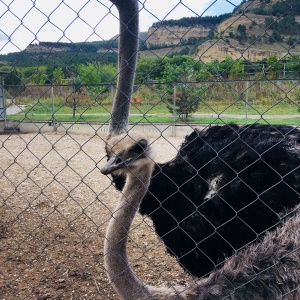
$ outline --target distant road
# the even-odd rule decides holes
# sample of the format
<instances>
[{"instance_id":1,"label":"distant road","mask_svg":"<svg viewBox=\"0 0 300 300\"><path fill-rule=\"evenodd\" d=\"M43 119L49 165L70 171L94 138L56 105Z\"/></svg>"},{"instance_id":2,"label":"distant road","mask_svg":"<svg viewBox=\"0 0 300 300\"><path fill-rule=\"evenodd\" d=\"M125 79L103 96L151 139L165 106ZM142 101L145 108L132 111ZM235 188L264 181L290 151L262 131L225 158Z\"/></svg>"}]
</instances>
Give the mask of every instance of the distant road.
<instances>
[{"instance_id":1,"label":"distant road","mask_svg":"<svg viewBox=\"0 0 300 300\"><path fill-rule=\"evenodd\" d=\"M191 114L190 117L201 118L216 118L220 117L225 118L234 118L239 119L246 118L246 115L244 114L219 114L221 115L215 114ZM293 119L300 118L300 114L298 115L269 115L265 114L261 115L253 115L249 114L248 113L247 118L252 119L257 119L259 116L263 118L264 119Z\"/></svg>"},{"instance_id":2,"label":"distant road","mask_svg":"<svg viewBox=\"0 0 300 300\"><path fill-rule=\"evenodd\" d=\"M7 107L6 110L6 114L8 115L12 115L22 112L22 106L12 105L11 105Z\"/></svg>"}]
</instances>

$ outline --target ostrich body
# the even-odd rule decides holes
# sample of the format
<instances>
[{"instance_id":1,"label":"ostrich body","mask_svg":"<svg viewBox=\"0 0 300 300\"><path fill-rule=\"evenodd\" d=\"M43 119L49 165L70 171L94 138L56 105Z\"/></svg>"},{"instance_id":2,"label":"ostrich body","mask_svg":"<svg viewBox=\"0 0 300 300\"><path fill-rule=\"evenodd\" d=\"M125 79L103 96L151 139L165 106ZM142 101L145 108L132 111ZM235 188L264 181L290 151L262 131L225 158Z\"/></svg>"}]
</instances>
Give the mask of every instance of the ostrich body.
<instances>
[{"instance_id":1,"label":"ostrich body","mask_svg":"<svg viewBox=\"0 0 300 300\"><path fill-rule=\"evenodd\" d=\"M202 131L195 130L186 138L174 159L167 163L154 165L149 187L141 203L139 211L153 220L155 231L165 244L169 253L174 256L185 270L194 276L201 277L222 266L224 260L263 236L267 230L274 229L280 220L280 214L300 203L300 192L300 131L290 126L254 125L240 126L232 125L214 126ZM119 77L109 129L108 143L114 136L127 132L128 116L136 62L138 43L138 8L136 0L112 0L119 10L120 20ZM118 190L124 187L127 175L111 172ZM107 150L108 159L113 155Z\"/></svg>"},{"instance_id":2,"label":"ostrich body","mask_svg":"<svg viewBox=\"0 0 300 300\"><path fill-rule=\"evenodd\" d=\"M199 277L206 275L221 264L226 256L231 256L237 251L255 240L267 230L278 224L279 219L278 215L287 209L299 204L300 190L300 156L299 152L300 132L292 127L284 126L251 125L239 127L236 125L213 126L201 132L196 130L186 138L175 158L167 163L155 165L153 172L149 189L142 201L140 208L141 213L150 217L153 221L156 232L162 239L171 255L175 256L183 268L193 275ZM123 177L119 177L117 187Z\"/></svg>"},{"instance_id":3,"label":"ostrich body","mask_svg":"<svg viewBox=\"0 0 300 300\"><path fill-rule=\"evenodd\" d=\"M175 158L168 162L160 164L155 164L149 188L143 199L139 209L140 213L149 216L153 221L156 233L163 241L169 253L175 257L183 268L192 275L198 277L204 276L221 265L225 257L229 257L247 245L254 242L261 235L278 224L279 218L278 214L300 203L300 131L290 126L254 125L239 126L232 124L221 126L214 126L200 132L196 130L185 139ZM116 187L121 191L126 180L123 175L113 176Z\"/></svg>"},{"instance_id":4,"label":"ostrich body","mask_svg":"<svg viewBox=\"0 0 300 300\"><path fill-rule=\"evenodd\" d=\"M299 233L300 223L300 213L298 207L293 211L287 213L281 218L282 223L274 230L266 233L264 238L226 261L222 268L210 274L209 278L204 278L191 287L176 287L170 288L149 286L143 283L133 271L129 265L126 249L128 234L134 216L149 186L154 166L153 158L147 138L140 136L131 137L125 134L110 138L107 144L107 150L111 158L101 170L102 174L109 174L113 172L126 175L127 179L121 198L110 221L105 238L105 267L111 283L121 299L148 300L194 299L203 300L232 299L255 300L262 299L266 300L283 299L300 299L300 237Z\"/></svg>"}]
</instances>

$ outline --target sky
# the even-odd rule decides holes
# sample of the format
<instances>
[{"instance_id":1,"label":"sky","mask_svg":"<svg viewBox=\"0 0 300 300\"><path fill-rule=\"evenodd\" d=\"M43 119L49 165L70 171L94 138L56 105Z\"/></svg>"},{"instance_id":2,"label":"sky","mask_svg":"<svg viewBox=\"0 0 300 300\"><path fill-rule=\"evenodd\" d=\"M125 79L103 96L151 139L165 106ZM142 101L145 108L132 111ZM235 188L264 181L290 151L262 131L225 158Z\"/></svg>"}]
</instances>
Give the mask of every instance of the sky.
<instances>
[{"instance_id":1,"label":"sky","mask_svg":"<svg viewBox=\"0 0 300 300\"><path fill-rule=\"evenodd\" d=\"M17 52L23 50L31 43L37 43L41 41L62 42L73 42L96 41L107 40L118 34L118 13L115 7L107 0L14 0L0 0L0 54L6 54L12 52ZM241 3L241 0L139 0L141 9L140 14L140 31L147 31L150 26L155 22L166 19L178 19L184 17L188 17L202 15L219 15L228 12L232 12L235 6Z\"/></svg>"}]
</instances>

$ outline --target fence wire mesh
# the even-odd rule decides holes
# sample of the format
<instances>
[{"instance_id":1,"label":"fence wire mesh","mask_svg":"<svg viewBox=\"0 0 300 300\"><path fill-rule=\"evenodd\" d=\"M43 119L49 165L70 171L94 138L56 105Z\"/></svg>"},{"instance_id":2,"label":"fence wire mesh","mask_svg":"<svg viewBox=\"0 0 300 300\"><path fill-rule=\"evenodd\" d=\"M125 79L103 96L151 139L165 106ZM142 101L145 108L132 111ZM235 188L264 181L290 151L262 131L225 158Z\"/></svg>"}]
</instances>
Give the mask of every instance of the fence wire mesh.
<instances>
[{"instance_id":1,"label":"fence wire mesh","mask_svg":"<svg viewBox=\"0 0 300 300\"><path fill-rule=\"evenodd\" d=\"M130 132L146 132L156 153L157 171L153 174L151 195L145 198L129 232L128 250L131 265L143 281L151 285L185 286L196 283L201 277L222 267L224 256L235 255L283 222L286 209L294 209L299 202L299 166L300 58L299 54L300 0L273 1L261 0L169 1L165 4L152 0L139 1L141 23L140 48L134 89L131 99ZM0 172L0 299L117 299L109 282L103 262L105 231L121 193L115 187L122 188L123 178L103 176L99 171L106 161L105 144L117 77L118 13L110 1L80 1L52 0L50 4L43 1L0 0L0 132ZM292 285L279 299L298 299L300 286ZM252 266L252 271L259 277L259 271ZM261 123L270 126L262 131ZM298 247L292 254L299 253Z\"/></svg>"}]
</instances>

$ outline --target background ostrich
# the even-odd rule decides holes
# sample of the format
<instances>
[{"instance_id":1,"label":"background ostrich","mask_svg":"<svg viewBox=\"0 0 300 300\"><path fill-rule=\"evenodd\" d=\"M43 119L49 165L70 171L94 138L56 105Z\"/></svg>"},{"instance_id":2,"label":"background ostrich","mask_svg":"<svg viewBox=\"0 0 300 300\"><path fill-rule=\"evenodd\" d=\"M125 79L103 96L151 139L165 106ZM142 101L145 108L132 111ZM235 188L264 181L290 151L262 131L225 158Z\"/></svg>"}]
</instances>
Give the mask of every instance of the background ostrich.
<instances>
[{"instance_id":1,"label":"background ostrich","mask_svg":"<svg viewBox=\"0 0 300 300\"><path fill-rule=\"evenodd\" d=\"M155 164L149 188L140 205L140 212L149 216L153 221L156 232L164 242L170 254L175 256L183 268L193 275L200 277L207 274L223 263L225 257L229 257L244 246L254 242L269 229L277 225L280 219L279 214L299 203L300 181L300 156L299 151L300 131L290 126L257 125L239 126L233 125L214 126L202 131L196 130L186 138L174 159L164 164ZM136 61L138 38L138 9L136 0L112 1L118 8L120 13L120 31L119 74L117 92L114 102L109 137L127 131L128 115ZM113 174L114 180L118 189L122 189L125 182L124 175L117 176ZM112 155L108 151L108 159Z\"/></svg>"},{"instance_id":2,"label":"background ostrich","mask_svg":"<svg viewBox=\"0 0 300 300\"><path fill-rule=\"evenodd\" d=\"M300 279L299 275L300 265L300 237L299 233L300 223L300 215L298 207L293 211L283 216L286 220L273 231L267 233L262 240L229 259L221 269L214 272L207 278L202 279L192 287L185 287L161 288L148 286L142 282L132 270L128 261L126 250L127 239L131 223L143 197L147 191L154 167L154 163L148 141L145 137L138 136L130 137L126 133L111 138L107 145L107 150L111 158L101 170L104 175L116 171L127 175L127 179L121 199L118 203L107 230L105 240L105 267L110 280L121 299L134 299L138 300L157 299L200 299L242 299L246 300L261 299L267 300L282 299L300 299ZM201 264L197 267L201 270Z\"/></svg>"}]
</instances>

